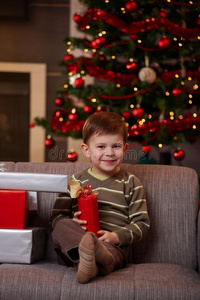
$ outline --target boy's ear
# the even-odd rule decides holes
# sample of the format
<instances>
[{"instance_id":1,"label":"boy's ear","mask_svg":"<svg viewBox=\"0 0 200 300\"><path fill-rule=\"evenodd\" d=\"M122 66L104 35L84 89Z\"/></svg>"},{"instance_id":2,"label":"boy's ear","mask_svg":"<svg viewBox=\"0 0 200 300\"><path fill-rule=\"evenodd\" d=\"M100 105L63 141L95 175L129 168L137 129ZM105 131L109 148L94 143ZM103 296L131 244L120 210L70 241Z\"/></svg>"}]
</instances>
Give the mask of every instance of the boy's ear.
<instances>
[{"instance_id":1,"label":"boy's ear","mask_svg":"<svg viewBox=\"0 0 200 300\"><path fill-rule=\"evenodd\" d=\"M87 144L83 143L81 145L81 149L84 155L88 158L90 158L90 152Z\"/></svg>"},{"instance_id":2,"label":"boy's ear","mask_svg":"<svg viewBox=\"0 0 200 300\"><path fill-rule=\"evenodd\" d=\"M127 151L129 146L127 142L124 147L124 152Z\"/></svg>"}]
</instances>

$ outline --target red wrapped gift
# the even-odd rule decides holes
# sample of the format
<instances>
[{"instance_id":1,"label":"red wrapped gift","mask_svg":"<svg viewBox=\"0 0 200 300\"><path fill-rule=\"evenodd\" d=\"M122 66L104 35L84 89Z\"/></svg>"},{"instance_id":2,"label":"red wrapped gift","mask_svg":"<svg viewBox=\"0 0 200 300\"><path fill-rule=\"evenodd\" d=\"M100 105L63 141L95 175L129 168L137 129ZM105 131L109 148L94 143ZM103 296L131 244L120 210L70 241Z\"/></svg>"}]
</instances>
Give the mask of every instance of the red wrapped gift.
<instances>
[{"instance_id":1,"label":"red wrapped gift","mask_svg":"<svg viewBox=\"0 0 200 300\"><path fill-rule=\"evenodd\" d=\"M100 230L99 221L99 217L98 210L97 197L92 191L90 186L86 186L83 190L78 198L78 210L82 213L79 219L88 221L87 222L86 228L87 226L87 231L90 231L96 234L97 238L98 237L98 233L96 233Z\"/></svg>"},{"instance_id":2,"label":"red wrapped gift","mask_svg":"<svg viewBox=\"0 0 200 300\"><path fill-rule=\"evenodd\" d=\"M27 222L28 212L26 202L26 191L18 190L0 190L0 228L3 229L23 229L25 228L26 220Z\"/></svg>"}]
</instances>

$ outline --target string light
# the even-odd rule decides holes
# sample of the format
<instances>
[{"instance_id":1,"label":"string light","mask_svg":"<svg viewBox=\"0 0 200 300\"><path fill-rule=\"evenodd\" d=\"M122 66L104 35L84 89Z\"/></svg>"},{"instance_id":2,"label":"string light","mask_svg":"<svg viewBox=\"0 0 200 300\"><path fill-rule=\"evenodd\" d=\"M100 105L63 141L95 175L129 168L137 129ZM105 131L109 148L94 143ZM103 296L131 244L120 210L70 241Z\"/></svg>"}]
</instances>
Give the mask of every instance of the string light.
<instances>
[{"instance_id":1,"label":"string light","mask_svg":"<svg viewBox=\"0 0 200 300\"><path fill-rule=\"evenodd\" d=\"M97 100L96 98L92 98L91 101L92 102L94 103L98 101Z\"/></svg>"},{"instance_id":2,"label":"string light","mask_svg":"<svg viewBox=\"0 0 200 300\"><path fill-rule=\"evenodd\" d=\"M117 86L115 87L120 88L121 85L119 83L115 85Z\"/></svg>"},{"instance_id":3,"label":"string light","mask_svg":"<svg viewBox=\"0 0 200 300\"><path fill-rule=\"evenodd\" d=\"M171 94L168 92L166 92L165 95L168 96Z\"/></svg>"},{"instance_id":4,"label":"string light","mask_svg":"<svg viewBox=\"0 0 200 300\"><path fill-rule=\"evenodd\" d=\"M158 143L158 147L161 148L164 146L160 143L159 145Z\"/></svg>"},{"instance_id":5,"label":"string light","mask_svg":"<svg viewBox=\"0 0 200 300\"><path fill-rule=\"evenodd\" d=\"M195 84L193 87L194 90L197 90L199 88L198 84Z\"/></svg>"},{"instance_id":6,"label":"string light","mask_svg":"<svg viewBox=\"0 0 200 300\"><path fill-rule=\"evenodd\" d=\"M76 113L76 108L72 108L71 112L72 114Z\"/></svg>"},{"instance_id":7,"label":"string light","mask_svg":"<svg viewBox=\"0 0 200 300\"><path fill-rule=\"evenodd\" d=\"M64 88L67 89L68 88L68 84L64 84Z\"/></svg>"},{"instance_id":8,"label":"string light","mask_svg":"<svg viewBox=\"0 0 200 300\"><path fill-rule=\"evenodd\" d=\"M130 104L130 108L134 108L134 104Z\"/></svg>"}]
</instances>

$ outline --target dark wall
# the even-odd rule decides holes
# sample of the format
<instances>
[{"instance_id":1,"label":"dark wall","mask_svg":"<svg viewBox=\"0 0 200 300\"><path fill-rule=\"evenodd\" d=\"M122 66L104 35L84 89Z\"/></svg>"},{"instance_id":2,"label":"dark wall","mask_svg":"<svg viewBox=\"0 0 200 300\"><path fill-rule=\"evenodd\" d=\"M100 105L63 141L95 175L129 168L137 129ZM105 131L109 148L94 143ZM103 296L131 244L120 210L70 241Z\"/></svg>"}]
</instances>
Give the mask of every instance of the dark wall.
<instances>
[{"instance_id":1,"label":"dark wall","mask_svg":"<svg viewBox=\"0 0 200 300\"><path fill-rule=\"evenodd\" d=\"M3 0L0 5L1 9L0 20L0 62L15 62L38 63L45 63L47 66L47 84L46 115L49 121L53 112L56 108L54 104L54 99L56 95L56 89L58 85L63 83L64 79L61 75L63 68L58 65L66 53L66 47L63 41L65 36L69 36L69 0L47 0L43 1L39 0L20 0L17 12L15 6L17 0ZM28 2L28 7L22 6Z\"/></svg>"}]
</instances>

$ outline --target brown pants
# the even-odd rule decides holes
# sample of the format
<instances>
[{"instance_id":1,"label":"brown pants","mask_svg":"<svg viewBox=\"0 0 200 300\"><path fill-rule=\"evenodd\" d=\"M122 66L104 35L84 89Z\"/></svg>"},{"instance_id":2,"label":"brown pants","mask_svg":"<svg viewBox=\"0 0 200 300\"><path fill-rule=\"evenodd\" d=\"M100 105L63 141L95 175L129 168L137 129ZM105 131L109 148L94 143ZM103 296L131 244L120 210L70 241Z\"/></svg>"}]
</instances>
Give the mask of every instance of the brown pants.
<instances>
[{"instance_id":1,"label":"brown pants","mask_svg":"<svg viewBox=\"0 0 200 300\"><path fill-rule=\"evenodd\" d=\"M57 254L57 259L59 264L65 265L69 267L72 266L76 267L79 262L79 257L78 250L79 244L84 234L86 233L78 223L70 219L63 219L57 223L52 233L54 248ZM114 269L116 270L122 268L126 266L126 256L124 252L123 252L121 248L109 243L102 242L115 258L115 264Z\"/></svg>"}]
</instances>

